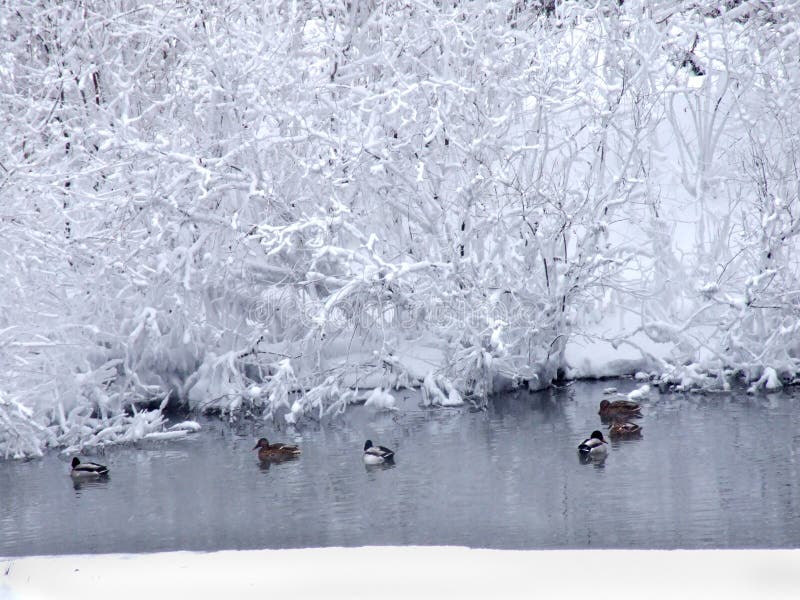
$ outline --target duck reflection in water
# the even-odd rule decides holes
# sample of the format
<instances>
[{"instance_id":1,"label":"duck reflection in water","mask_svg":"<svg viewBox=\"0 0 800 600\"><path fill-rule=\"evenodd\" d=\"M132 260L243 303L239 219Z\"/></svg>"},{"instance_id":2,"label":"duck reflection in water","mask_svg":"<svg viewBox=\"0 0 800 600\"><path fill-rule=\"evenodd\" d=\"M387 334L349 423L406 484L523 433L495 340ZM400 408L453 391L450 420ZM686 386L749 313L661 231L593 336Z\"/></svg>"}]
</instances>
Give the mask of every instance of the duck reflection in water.
<instances>
[{"instance_id":1,"label":"duck reflection in water","mask_svg":"<svg viewBox=\"0 0 800 600\"><path fill-rule=\"evenodd\" d=\"M379 471L388 470L392 469L396 467L396 463L394 461L384 462L385 463L374 464L364 463L365 471L369 473Z\"/></svg>"},{"instance_id":2,"label":"duck reflection in water","mask_svg":"<svg viewBox=\"0 0 800 600\"><path fill-rule=\"evenodd\" d=\"M100 478L91 478L87 479L75 478L71 478L74 490L77 491L85 490L95 488L105 488L110 480L110 476L107 475Z\"/></svg>"},{"instance_id":3,"label":"duck reflection in water","mask_svg":"<svg viewBox=\"0 0 800 600\"><path fill-rule=\"evenodd\" d=\"M607 455L587 455L579 454L579 463L584 465L589 464L593 465L596 469L605 469L605 462L607 458Z\"/></svg>"},{"instance_id":4,"label":"duck reflection in water","mask_svg":"<svg viewBox=\"0 0 800 600\"><path fill-rule=\"evenodd\" d=\"M279 465L285 463L289 463L296 462L299 457L297 456L285 456L281 457L271 457L267 459L259 459L259 469L263 472L269 471L272 465Z\"/></svg>"}]
</instances>

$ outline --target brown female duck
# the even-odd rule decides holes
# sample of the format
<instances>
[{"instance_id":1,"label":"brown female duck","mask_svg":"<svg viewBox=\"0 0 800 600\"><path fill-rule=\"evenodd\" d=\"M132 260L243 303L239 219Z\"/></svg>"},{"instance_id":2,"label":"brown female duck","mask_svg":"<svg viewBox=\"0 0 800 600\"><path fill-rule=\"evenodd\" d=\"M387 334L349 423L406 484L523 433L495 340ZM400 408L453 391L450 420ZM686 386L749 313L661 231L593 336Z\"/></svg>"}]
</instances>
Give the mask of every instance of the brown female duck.
<instances>
[{"instance_id":1,"label":"brown female duck","mask_svg":"<svg viewBox=\"0 0 800 600\"><path fill-rule=\"evenodd\" d=\"M280 443L270 444L266 438L260 438L253 449L254 450L258 449L258 458L263 461L280 460L298 456L301 452L297 446L284 444Z\"/></svg>"},{"instance_id":2,"label":"brown female duck","mask_svg":"<svg viewBox=\"0 0 800 600\"><path fill-rule=\"evenodd\" d=\"M618 400L612 402L608 400L602 400L600 404L599 414L602 419L629 418L634 418L641 417L640 404L627 400Z\"/></svg>"},{"instance_id":3,"label":"brown female duck","mask_svg":"<svg viewBox=\"0 0 800 600\"><path fill-rule=\"evenodd\" d=\"M615 421L611 426L609 432L609 436L613 438L636 437L641 435L642 428L640 425L629 422Z\"/></svg>"}]
</instances>

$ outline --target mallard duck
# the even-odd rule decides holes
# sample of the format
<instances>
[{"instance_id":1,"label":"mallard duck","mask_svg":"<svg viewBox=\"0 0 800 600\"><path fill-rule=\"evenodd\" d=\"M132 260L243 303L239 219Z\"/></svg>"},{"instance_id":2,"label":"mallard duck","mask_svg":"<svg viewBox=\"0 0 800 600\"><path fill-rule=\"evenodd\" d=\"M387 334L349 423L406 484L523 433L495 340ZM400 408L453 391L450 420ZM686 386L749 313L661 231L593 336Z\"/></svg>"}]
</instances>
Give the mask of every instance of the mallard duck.
<instances>
[{"instance_id":1,"label":"mallard duck","mask_svg":"<svg viewBox=\"0 0 800 600\"><path fill-rule=\"evenodd\" d=\"M609 432L610 437L614 438L627 437L634 437L641 434L642 426L628 422L615 421L611 426Z\"/></svg>"},{"instance_id":2,"label":"mallard duck","mask_svg":"<svg viewBox=\"0 0 800 600\"><path fill-rule=\"evenodd\" d=\"M632 418L641 417L640 405L634 402L626 400L619 400L611 402L608 400L601 400L600 407L598 414L605 419L611 419L617 417Z\"/></svg>"},{"instance_id":3,"label":"mallard duck","mask_svg":"<svg viewBox=\"0 0 800 600\"><path fill-rule=\"evenodd\" d=\"M590 437L579 444L578 449L580 454L584 456L604 456L607 452L607 443L604 439L602 432L598 430L596 430L591 433Z\"/></svg>"},{"instance_id":4,"label":"mallard duck","mask_svg":"<svg viewBox=\"0 0 800 600\"><path fill-rule=\"evenodd\" d=\"M394 451L383 446L374 446L371 440L366 440L364 447L363 461L367 464L381 464L381 463L393 461L394 457Z\"/></svg>"},{"instance_id":5,"label":"mallard duck","mask_svg":"<svg viewBox=\"0 0 800 600\"><path fill-rule=\"evenodd\" d=\"M252 450L258 449L258 458L263 461L284 459L298 456L301 452L297 446L278 443L274 444L270 444L266 438L260 438Z\"/></svg>"},{"instance_id":6,"label":"mallard duck","mask_svg":"<svg viewBox=\"0 0 800 600\"><path fill-rule=\"evenodd\" d=\"M71 464L71 476L76 477L99 477L108 475L109 471L108 467L106 466L91 462L81 463L78 457L73 457Z\"/></svg>"}]
</instances>

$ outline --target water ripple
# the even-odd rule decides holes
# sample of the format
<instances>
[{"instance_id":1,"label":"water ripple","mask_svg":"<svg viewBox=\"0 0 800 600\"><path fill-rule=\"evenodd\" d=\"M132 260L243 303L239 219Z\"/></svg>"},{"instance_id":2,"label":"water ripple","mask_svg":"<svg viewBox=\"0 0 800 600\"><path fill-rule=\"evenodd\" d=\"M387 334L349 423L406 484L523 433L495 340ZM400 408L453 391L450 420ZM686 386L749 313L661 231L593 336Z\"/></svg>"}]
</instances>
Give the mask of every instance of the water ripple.
<instances>
[{"instance_id":1,"label":"water ripple","mask_svg":"<svg viewBox=\"0 0 800 600\"><path fill-rule=\"evenodd\" d=\"M108 450L102 460L112 469L109 480L72 482L67 458L53 453L38 461L0 463L0 555L151 551L179 549L266 548L376 544L454 544L498 548L683 548L800 547L800 462L797 457L800 423L795 397L784 393L765 397L736 394L707 396L653 395L645 401L642 438L611 441L608 459L581 464L576 450L578 442L601 425L596 410L607 383L578 383L566 389L534 394L512 394L494 399L485 411L421 409L409 400L396 415L383 415L355 407L331 426L307 428L289 436L252 423L233 432L218 421L207 421L205 430L187 442ZM304 453L297 460L262 465L251 447L258 436L300 443ZM360 457L367 437L397 450L396 464L367 468ZM622 392L634 382L618 382Z\"/></svg>"}]
</instances>

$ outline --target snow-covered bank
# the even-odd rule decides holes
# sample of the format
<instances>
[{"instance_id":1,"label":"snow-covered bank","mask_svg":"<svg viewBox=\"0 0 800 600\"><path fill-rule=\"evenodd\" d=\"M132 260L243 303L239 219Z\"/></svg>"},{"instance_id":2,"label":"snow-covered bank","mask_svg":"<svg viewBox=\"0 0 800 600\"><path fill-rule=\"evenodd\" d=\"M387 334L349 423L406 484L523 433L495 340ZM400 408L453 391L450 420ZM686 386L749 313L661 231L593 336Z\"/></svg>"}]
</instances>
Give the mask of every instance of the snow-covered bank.
<instances>
[{"instance_id":1,"label":"snow-covered bank","mask_svg":"<svg viewBox=\"0 0 800 600\"><path fill-rule=\"evenodd\" d=\"M585 598L614 600L635 595L644 598L693 600L755 598L795 600L800 585L800 551L506 551L443 547L368 547L289 550L225 551L210 553L176 552L138 555L89 555L0 559L0 600L139 600L144 597L209 599L336 598L382 600L418 598Z\"/></svg>"},{"instance_id":2,"label":"snow-covered bank","mask_svg":"<svg viewBox=\"0 0 800 600\"><path fill-rule=\"evenodd\" d=\"M353 381L372 380L383 390L416 378L431 402L450 405L519 382L541 389L568 372L617 375L634 366L677 386L724 389L733 380L753 381L755 390L776 388L800 374L798 291L800 122L799 3L744 2L709 10L704 3L653 1L299 3L295 8L253 0L150 3L67 0L56 3L0 3L0 282L0 455L36 457L46 448L89 445L160 431L160 414L131 413L169 399L193 407L286 416L294 422L344 408ZM568 360L568 345L576 339L638 354L605 362ZM402 359L405 347L433 342L441 358L419 376Z\"/></svg>"}]
</instances>

